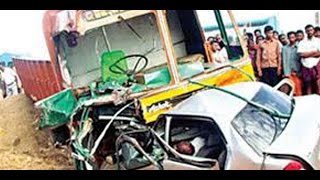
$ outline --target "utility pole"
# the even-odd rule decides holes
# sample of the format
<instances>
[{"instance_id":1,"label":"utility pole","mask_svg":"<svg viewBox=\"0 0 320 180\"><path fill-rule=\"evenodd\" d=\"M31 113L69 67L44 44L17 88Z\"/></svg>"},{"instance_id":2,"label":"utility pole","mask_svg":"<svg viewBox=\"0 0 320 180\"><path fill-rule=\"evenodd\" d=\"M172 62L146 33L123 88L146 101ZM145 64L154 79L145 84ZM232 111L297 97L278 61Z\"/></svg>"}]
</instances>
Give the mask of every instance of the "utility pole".
<instances>
[{"instance_id":1,"label":"utility pole","mask_svg":"<svg viewBox=\"0 0 320 180\"><path fill-rule=\"evenodd\" d=\"M319 26L319 12L318 10L315 14L315 22L316 26Z\"/></svg>"},{"instance_id":2,"label":"utility pole","mask_svg":"<svg viewBox=\"0 0 320 180\"><path fill-rule=\"evenodd\" d=\"M274 27L280 34L279 30L280 32L280 13L281 12L277 11L276 15L276 19L275 22L276 20L275 25L277 27Z\"/></svg>"}]
</instances>

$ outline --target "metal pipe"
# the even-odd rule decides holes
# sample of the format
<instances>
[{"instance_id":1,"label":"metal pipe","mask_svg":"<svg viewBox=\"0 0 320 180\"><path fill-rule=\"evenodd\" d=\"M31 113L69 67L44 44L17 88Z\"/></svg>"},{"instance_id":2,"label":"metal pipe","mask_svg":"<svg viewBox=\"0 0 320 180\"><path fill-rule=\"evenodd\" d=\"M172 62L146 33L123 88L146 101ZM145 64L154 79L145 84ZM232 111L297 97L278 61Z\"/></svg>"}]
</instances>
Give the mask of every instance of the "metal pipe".
<instances>
[{"instance_id":1,"label":"metal pipe","mask_svg":"<svg viewBox=\"0 0 320 180\"><path fill-rule=\"evenodd\" d=\"M133 121L136 119L132 117L130 117L132 118L128 117L117 117L116 120L122 120ZM99 115L99 120L110 120L114 117L113 116L109 116L101 115L100 117Z\"/></svg>"},{"instance_id":2,"label":"metal pipe","mask_svg":"<svg viewBox=\"0 0 320 180\"><path fill-rule=\"evenodd\" d=\"M127 108L134 103L134 101L130 103L123 107L118 111L116 112L110 121L105 127L104 129L100 135L97 139L95 143L94 142L94 147L92 149L90 153L90 156L94 156L93 155L96 151L98 147L104 136L114 120L115 120L118 115Z\"/></svg>"},{"instance_id":3,"label":"metal pipe","mask_svg":"<svg viewBox=\"0 0 320 180\"><path fill-rule=\"evenodd\" d=\"M105 42L108 52L112 51L111 50L111 46L110 43L108 39L107 33L105 28L103 25L102 29L103 35Z\"/></svg>"}]
</instances>

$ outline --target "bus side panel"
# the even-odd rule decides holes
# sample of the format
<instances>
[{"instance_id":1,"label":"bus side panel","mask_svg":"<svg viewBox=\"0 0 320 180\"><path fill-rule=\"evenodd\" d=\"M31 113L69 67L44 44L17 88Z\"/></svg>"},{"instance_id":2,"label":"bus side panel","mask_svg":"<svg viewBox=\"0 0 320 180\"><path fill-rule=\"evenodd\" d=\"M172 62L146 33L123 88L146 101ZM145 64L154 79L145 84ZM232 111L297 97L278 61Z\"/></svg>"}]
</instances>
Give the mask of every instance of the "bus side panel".
<instances>
[{"instance_id":1,"label":"bus side panel","mask_svg":"<svg viewBox=\"0 0 320 180\"><path fill-rule=\"evenodd\" d=\"M14 64L18 75L21 81L25 94L35 101L38 101L45 98L50 96L62 90L60 87L62 83L56 80L57 75L53 69L50 61L41 61L29 60L17 59L13 59Z\"/></svg>"}]
</instances>

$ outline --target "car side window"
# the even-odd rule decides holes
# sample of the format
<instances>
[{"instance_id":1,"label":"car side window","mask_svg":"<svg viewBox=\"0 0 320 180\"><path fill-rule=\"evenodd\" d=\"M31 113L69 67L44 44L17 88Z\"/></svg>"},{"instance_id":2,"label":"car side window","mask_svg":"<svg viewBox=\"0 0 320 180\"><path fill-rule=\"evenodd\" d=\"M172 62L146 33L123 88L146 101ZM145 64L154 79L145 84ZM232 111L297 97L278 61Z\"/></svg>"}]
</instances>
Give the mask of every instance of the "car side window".
<instances>
[{"instance_id":1,"label":"car side window","mask_svg":"<svg viewBox=\"0 0 320 180\"><path fill-rule=\"evenodd\" d=\"M232 61L236 61L241 59L244 55L244 50L241 45L240 42L240 34L237 33L235 28L231 17L228 11L229 10L197 10L197 12L201 26L204 32L204 35L206 39L212 38L217 40L221 49L225 49L228 55L228 59Z\"/></svg>"}]
</instances>

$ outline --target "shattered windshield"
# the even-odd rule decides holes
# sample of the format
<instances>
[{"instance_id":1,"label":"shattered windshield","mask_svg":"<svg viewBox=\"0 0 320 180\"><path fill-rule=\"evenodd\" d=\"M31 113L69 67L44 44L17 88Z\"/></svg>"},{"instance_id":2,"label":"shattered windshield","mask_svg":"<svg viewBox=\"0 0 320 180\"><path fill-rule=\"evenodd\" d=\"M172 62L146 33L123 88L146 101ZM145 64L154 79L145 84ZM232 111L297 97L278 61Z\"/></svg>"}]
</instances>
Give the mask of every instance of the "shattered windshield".
<instances>
[{"instance_id":1,"label":"shattered windshield","mask_svg":"<svg viewBox=\"0 0 320 180\"><path fill-rule=\"evenodd\" d=\"M261 155L264 150L282 133L290 119L291 118L279 118L272 115L266 112L260 110L253 106L248 104L233 120L232 123L233 126L236 130L242 137L257 153ZM260 90L257 93L252 100L253 101L269 108L271 108L281 113L286 114L292 114L294 106L292 104L289 97L286 96L267 86L261 86Z\"/></svg>"},{"instance_id":2,"label":"shattered windshield","mask_svg":"<svg viewBox=\"0 0 320 180\"><path fill-rule=\"evenodd\" d=\"M63 52L71 79L74 87L83 87L93 82L98 81L111 74L114 78L126 77L133 74L137 76L137 80L139 84L150 85L150 87L156 87L169 84L171 79L167 65L167 60L165 51L162 44L161 38L157 24L155 14L146 14L128 19L118 16L119 21L115 23L110 24L87 31L85 35L79 37L75 46L71 47L67 45L68 35L62 35L61 48ZM115 65L119 67L112 68L118 73L110 72L110 66ZM160 82L158 77L162 77ZM136 71L132 72L134 68Z\"/></svg>"},{"instance_id":3,"label":"shattered windshield","mask_svg":"<svg viewBox=\"0 0 320 180\"><path fill-rule=\"evenodd\" d=\"M286 95L268 86L261 86L261 88L260 89L252 100L253 101L265 106L276 110L283 114L291 114L293 108L292 103L289 97Z\"/></svg>"}]
</instances>

